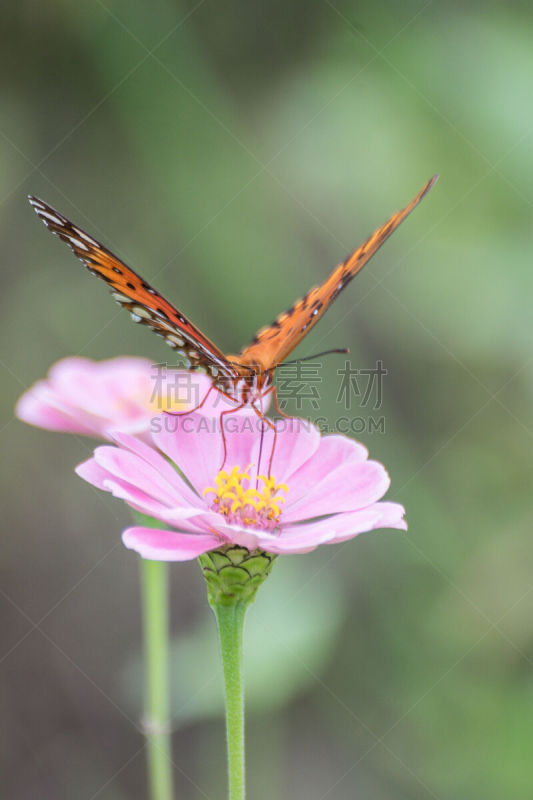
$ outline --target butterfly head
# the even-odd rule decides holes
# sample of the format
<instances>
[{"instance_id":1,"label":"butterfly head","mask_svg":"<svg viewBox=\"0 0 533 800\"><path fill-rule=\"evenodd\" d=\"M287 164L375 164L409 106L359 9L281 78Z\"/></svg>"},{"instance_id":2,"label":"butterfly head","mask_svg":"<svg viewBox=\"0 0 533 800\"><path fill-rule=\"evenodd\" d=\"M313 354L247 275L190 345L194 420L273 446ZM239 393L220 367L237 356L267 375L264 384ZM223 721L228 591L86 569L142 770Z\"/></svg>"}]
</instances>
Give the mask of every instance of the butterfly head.
<instances>
[{"instance_id":1,"label":"butterfly head","mask_svg":"<svg viewBox=\"0 0 533 800\"><path fill-rule=\"evenodd\" d=\"M238 377L234 383L233 391L234 395L240 402L247 403L252 403L260 398L265 391L271 385L273 376L273 370L264 367L261 363L256 360L243 358L243 356L230 356L226 357L238 374Z\"/></svg>"}]
</instances>

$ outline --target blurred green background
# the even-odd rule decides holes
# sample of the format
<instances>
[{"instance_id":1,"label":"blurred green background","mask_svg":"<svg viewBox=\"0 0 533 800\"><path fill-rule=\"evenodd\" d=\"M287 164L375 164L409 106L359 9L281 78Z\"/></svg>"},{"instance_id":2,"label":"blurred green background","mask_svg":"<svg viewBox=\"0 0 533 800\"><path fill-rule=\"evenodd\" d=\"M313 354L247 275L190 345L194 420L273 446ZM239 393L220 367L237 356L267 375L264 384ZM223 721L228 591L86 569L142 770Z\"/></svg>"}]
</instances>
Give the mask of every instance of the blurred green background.
<instances>
[{"instance_id":1,"label":"blurred green background","mask_svg":"<svg viewBox=\"0 0 533 800\"><path fill-rule=\"evenodd\" d=\"M1 362L4 531L0 559L2 785L9 798L145 799L143 740L132 724L140 710L138 559L120 545L120 531L130 520L125 507L79 480L71 468L90 453L92 442L30 428L12 418L15 399L57 359L77 353L101 360L121 353L165 360L169 349L114 306L105 290L35 218L25 196L35 192L103 241L173 300L226 351L235 351L417 192L434 171L442 176L430 195L339 299L297 352L303 356L331 347L350 346L354 364L367 369L383 359L385 433L363 433L361 439L392 473L390 498L405 503L410 527L406 535L386 530L307 555L281 558L248 618L249 794L251 798L402 800L531 800L533 781L533 551L531 493L531 355L533 123L533 10L529 3L383 2L336 0L153 2L97 0L79 3L22 1L3 6L1 31L0 224L3 257ZM191 799L225 797L225 759L215 635L198 566L192 563L172 567L176 797ZM333 421L343 411L336 402L338 356L324 366L320 414Z\"/></svg>"}]
</instances>

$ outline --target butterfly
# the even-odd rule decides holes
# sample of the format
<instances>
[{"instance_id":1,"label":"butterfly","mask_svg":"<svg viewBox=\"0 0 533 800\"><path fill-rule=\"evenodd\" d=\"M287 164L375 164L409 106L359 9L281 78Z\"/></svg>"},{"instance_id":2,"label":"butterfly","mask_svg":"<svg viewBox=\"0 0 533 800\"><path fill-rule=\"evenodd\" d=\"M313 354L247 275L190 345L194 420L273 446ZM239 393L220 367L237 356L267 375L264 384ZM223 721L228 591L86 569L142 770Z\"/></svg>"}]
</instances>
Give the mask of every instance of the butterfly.
<instances>
[{"instance_id":1,"label":"butterfly","mask_svg":"<svg viewBox=\"0 0 533 800\"><path fill-rule=\"evenodd\" d=\"M147 282L104 246L48 204L34 196L29 196L30 202L37 214L50 231L66 242L91 273L107 283L115 300L130 312L133 321L146 325L162 337L184 360L186 369L204 372L212 378L212 385L243 407L249 402L258 414L256 403L272 390L276 402L273 378L275 370L318 322L335 299L429 191L437 179L435 174L407 206L393 215L332 271L328 278L320 285L313 288L290 308L279 315L270 325L259 330L252 342L237 355L226 355L180 311Z\"/></svg>"}]
</instances>

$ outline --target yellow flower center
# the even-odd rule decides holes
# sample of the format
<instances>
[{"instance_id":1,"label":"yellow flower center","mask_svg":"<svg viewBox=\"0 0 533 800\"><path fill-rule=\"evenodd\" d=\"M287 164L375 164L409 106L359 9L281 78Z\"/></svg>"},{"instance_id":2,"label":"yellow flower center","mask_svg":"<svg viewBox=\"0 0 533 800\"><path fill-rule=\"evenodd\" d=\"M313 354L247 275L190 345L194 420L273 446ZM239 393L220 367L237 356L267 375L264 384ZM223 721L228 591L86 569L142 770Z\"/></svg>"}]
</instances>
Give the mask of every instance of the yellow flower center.
<instances>
[{"instance_id":1,"label":"yellow flower center","mask_svg":"<svg viewBox=\"0 0 533 800\"><path fill-rule=\"evenodd\" d=\"M271 530L277 526L282 512L282 505L285 501L285 497L281 496L280 492L288 493L288 487L284 484L277 484L273 476L267 477L263 475L258 476L255 488L251 486L251 479L249 474L250 466L243 470L238 466L234 466L230 472L221 469L215 479L215 486L205 488L203 495L213 494L211 508L226 517L229 523L242 525Z\"/></svg>"},{"instance_id":2,"label":"yellow flower center","mask_svg":"<svg viewBox=\"0 0 533 800\"><path fill-rule=\"evenodd\" d=\"M157 414L164 412L173 412L186 410L189 404L184 401L170 397L159 396L155 398L151 398L148 404L150 409Z\"/></svg>"}]
</instances>

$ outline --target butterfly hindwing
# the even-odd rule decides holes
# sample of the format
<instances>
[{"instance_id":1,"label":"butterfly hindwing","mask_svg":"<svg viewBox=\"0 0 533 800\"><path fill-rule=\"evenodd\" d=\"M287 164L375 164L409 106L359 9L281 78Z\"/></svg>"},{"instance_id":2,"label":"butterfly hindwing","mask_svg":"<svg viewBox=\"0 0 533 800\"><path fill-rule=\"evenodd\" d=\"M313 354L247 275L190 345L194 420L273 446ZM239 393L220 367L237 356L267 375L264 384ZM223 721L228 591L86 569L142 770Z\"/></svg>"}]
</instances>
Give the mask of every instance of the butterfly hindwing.
<instances>
[{"instance_id":1,"label":"butterfly hindwing","mask_svg":"<svg viewBox=\"0 0 533 800\"><path fill-rule=\"evenodd\" d=\"M283 362L291 352L318 321L338 295L370 259L423 198L437 180L438 176L434 176L405 208L397 212L383 225L370 235L368 239L335 268L322 285L313 288L287 311L280 314L272 324L260 330L250 345L242 351L241 356L243 360L252 362L257 361L266 369L270 369Z\"/></svg>"},{"instance_id":2,"label":"butterfly hindwing","mask_svg":"<svg viewBox=\"0 0 533 800\"><path fill-rule=\"evenodd\" d=\"M30 196L29 200L35 211L47 227L69 245L75 254L84 264L91 273L107 283L115 300L129 311L134 321L147 325L158 334L185 359L187 368L206 370L211 376L234 380L237 376L235 369L217 347L177 309L149 284L110 251L57 211L40 199Z\"/></svg>"}]
</instances>

